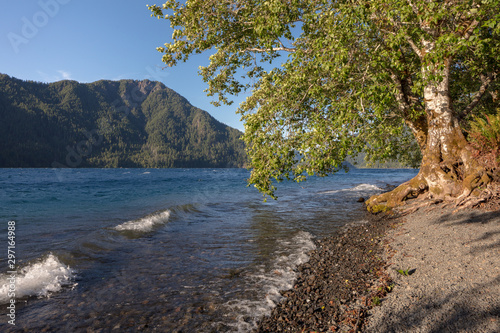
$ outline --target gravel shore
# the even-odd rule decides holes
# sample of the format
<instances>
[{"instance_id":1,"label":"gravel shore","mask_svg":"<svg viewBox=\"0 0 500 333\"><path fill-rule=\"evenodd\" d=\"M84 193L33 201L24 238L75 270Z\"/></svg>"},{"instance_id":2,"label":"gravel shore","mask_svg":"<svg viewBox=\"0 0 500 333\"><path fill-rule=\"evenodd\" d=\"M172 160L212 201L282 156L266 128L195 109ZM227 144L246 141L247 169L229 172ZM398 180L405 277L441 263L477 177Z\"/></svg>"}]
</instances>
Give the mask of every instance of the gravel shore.
<instances>
[{"instance_id":1,"label":"gravel shore","mask_svg":"<svg viewBox=\"0 0 500 333\"><path fill-rule=\"evenodd\" d=\"M366 218L356 223L346 226L334 236L318 240L316 249L309 254L310 258L308 262L298 267L298 277L293 288L281 293L285 297L273 310L271 314L260 321L257 332L320 332L355 331L362 327L364 318L374 298L384 295L384 285L387 281L384 271L384 238L387 231L396 222L391 219L374 216L367 213Z\"/></svg>"},{"instance_id":2,"label":"gravel shore","mask_svg":"<svg viewBox=\"0 0 500 333\"><path fill-rule=\"evenodd\" d=\"M383 300L381 305L371 310L365 332L500 332L500 211L492 211L469 210L453 214L451 209L442 209L436 208L428 211L422 210L404 218L401 227L389 232L387 236L386 260L389 264L388 272L394 283L393 291ZM396 272L401 269L410 270L413 274L406 276Z\"/></svg>"},{"instance_id":3,"label":"gravel shore","mask_svg":"<svg viewBox=\"0 0 500 333\"><path fill-rule=\"evenodd\" d=\"M434 208L430 210L421 209L415 213L402 218L367 216L367 221L351 225L335 236L318 241L318 247L310 255L310 261L298 268L299 276L293 288L282 293L285 297L268 317L263 318L259 324L258 332L459 332L500 332L500 211L467 210L453 214L451 209ZM399 273L397 270L407 271L408 275Z\"/></svg>"}]
</instances>

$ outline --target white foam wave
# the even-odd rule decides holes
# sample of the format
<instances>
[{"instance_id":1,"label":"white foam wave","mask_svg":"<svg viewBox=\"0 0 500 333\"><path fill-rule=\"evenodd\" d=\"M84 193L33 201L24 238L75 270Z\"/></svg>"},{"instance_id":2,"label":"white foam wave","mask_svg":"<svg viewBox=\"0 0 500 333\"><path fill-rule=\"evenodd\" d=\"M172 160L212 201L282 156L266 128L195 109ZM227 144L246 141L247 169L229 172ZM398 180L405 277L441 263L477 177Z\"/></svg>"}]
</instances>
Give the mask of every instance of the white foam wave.
<instances>
[{"instance_id":1,"label":"white foam wave","mask_svg":"<svg viewBox=\"0 0 500 333\"><path fill-rule=\"evenodd\" d=\"M308 261L309 257L308 253L316 247L313 241L313 236L309 233L301 231L290 241L282 241L282 245L287 253L278 257L274 262L270 270L261 269L259 273L249 277L253 286L261 289L256 291L263 297L259 300L234 300L227 303L226 305L229 310L230 316L236 319L233 323L229 325L233 328L233 332L248 332L254 330L259 319L265 315L268 315L282 298L280 291L291 289L297 277L297 273L295 270L298 266Z\"/></svg>"},{"instance_id":2,"label":"white foam wave","mask_svg":"<svg viewBox=\"0 0 500 333\"><path fill-rule=\"evenodd\" d=\"M131 231L148 232L152 230L156 225L163 224L167 222L170 216L170 210L166 210L161 212L155 213L139 219L126 222L115 227L114 230L124 231L128 230Z\"/></svg>"},{"instance_id":3,"label":"white foam wave","mask_svg":"<svg viewBox=\"0 0 500 333\"><path fill-rule=\"evenodd\" d=\"M349 190L354 191L380 191L384 190L375 185L369 184L361 184Z\"/></svg>"},{"instance_id":4,"label":"white foam wave","mask_svg":"<svg viewBox=\"0 0 500 333\"><path fill-rule=\"evenodd\" d=\"M319 194L332 194L344 192L354 192L352 193L361 192L370 192L382 191L384 190L375 185L369 184L361 184L354 187L345 189L328 191L322 192Z\"/></svg>"},{"instance_id":5,"label":"white foam wave","mask_svg":"<svg viewBox=\"0 0 500 333\"><path fill-rule=\"evenodd\" d=\"M16 274L0 274L0 304L8 303L11 297L9 295L14 289L15 298L28 296L49 297L52 293L60 291L63 286L75 287L77 284L73 282L75 275L75 271L68 266L60 262L54 254L50 254L44 258L30 264L16 271ZM15 275L15 280L11 278Z\"/></svg>"}]
</instances>

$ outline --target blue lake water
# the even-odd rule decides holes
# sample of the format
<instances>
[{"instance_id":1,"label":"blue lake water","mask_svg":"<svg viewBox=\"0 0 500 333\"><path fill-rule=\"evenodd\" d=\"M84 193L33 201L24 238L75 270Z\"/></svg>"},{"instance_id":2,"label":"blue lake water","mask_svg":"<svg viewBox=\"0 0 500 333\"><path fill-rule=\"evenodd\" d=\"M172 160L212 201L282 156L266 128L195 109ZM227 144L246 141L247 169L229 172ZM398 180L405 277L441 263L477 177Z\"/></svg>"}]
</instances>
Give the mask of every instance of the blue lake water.
<instances>
[{"instance_id":1,"label":"blue lake water","mask_svg":"<svg viewBox=\"0 0 500 333\"><path fill-rule=\"evenodd\" d=\"M314 246L314 238L329 236L346 223L363 221L362 205L355 200L380 192L389 185L396 185L416 175L417 170L357 169L322 178L312 178L302 183L283 183L278 186L278 200L263 201L263 197L253 188L246 187L247 170L236 169L0 169L0 246L4 247L0 260L0 331L62 332L75 331L127 332L144 331L179 332L249 332L259 318L269 312L280 297L279 290L290 288L295 277L295 267L308 259L307 254ZM9 221L16 221L16 327L8 324L8 291L7 230Z\"/></svg>"}]
</instances>

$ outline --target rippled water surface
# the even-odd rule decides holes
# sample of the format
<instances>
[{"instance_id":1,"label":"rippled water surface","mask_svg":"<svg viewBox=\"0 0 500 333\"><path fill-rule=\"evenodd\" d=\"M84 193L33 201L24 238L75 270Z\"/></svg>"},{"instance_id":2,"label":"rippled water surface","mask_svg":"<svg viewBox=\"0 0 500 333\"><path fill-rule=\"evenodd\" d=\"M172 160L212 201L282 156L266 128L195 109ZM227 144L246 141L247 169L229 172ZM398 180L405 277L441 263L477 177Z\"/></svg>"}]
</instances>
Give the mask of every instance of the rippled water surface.
<instances>
[{"instance_id":1,"label":"rippled water surface","mask_svg":"<svg viewBox=\"0 0 500 333\"><path fill-rule=\"evenodd\" d=\"M7 255L0 256L0 331L84 331L88 328L105 331L121 331L248 332L259 318L269 312L279 298L279 290L290 288L295 277L294 267L308 260L307 254L314 246L314 238L328 236L345 223L361 221L363 214L356 199L379 192L388 185L394 185L413 177L417 170L355 170L323 178L313 178L301 184L287 183L279 184L278 200L263 202L263 198L255 189L246 187L249 171L238 169L0 169L0 236L6 253L8 221L16 221L16 327L7 324L8 285Z\"/></svg>"}]
</instances>

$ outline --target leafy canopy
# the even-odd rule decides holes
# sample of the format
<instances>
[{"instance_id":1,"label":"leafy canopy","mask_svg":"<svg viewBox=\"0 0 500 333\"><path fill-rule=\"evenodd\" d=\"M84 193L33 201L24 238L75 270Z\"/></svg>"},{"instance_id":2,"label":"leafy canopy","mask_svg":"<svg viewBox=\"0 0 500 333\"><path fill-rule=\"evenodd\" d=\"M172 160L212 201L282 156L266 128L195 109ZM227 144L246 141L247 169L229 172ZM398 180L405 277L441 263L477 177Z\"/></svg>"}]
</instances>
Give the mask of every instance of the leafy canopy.
<instances>
[{"instance_id":1,"label":"leafy canopy","mask_svg":"<svg viewBox=\"0 0 500 333\"><path fill-rule=\"evenodd\" d=\"M468 1L396 0L338 0L189 0L184 3L170 0L161 6L148 6L155 17L168 19L173 30L172 41L157 49L163 53L163 61L170 67L187 60L192 53L211 52L210 63L205 67L200 67L200 74L208 84L207 95L219 97L213 104L231 103L229 96L250 90L251 95L238 107L246 126L244 138L251 161L252 172L249 182L271 197L275 191L274 180L293 179L301 182L306 174L326 175L337 170L346 157L365 150L371 158L378 160L397 159L415 166L421 157L420 150L407 126L425 117L425 105L421 92L427 81L442 78L422 75L422 67L442 64L445 58L453 61L452 95L460 118L468 118L475 93L487 76L490 86L497 73L499 60L500 5L499 0ZM431 41L434 45L431 52L423 55L424 43ZM489 99L484 98L472 108L477 112Z\"/></svg>"}]
</instances>

